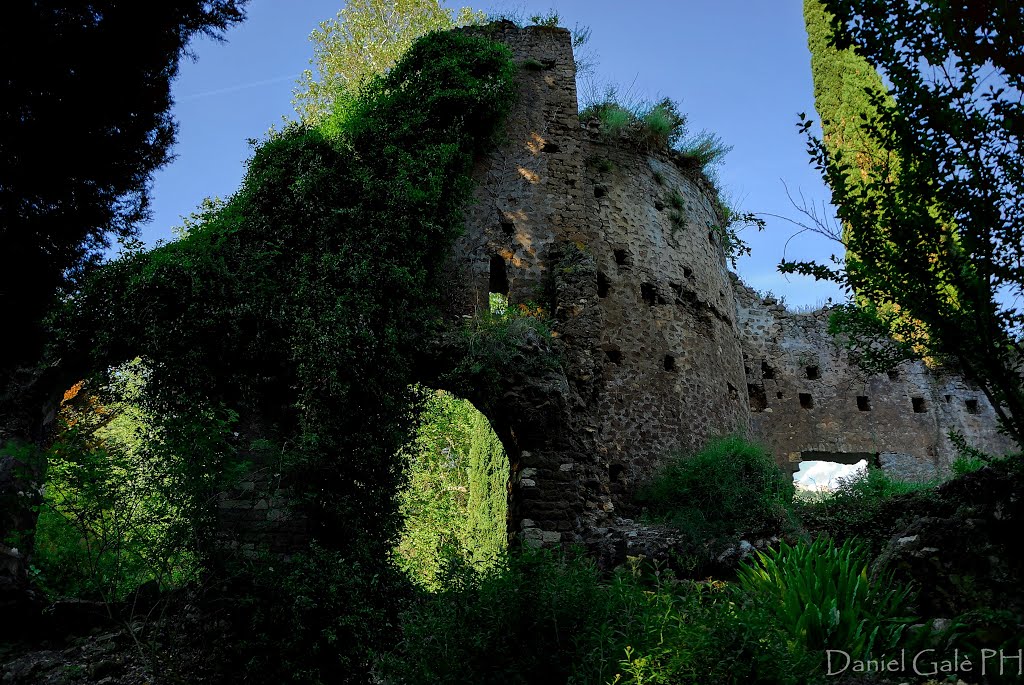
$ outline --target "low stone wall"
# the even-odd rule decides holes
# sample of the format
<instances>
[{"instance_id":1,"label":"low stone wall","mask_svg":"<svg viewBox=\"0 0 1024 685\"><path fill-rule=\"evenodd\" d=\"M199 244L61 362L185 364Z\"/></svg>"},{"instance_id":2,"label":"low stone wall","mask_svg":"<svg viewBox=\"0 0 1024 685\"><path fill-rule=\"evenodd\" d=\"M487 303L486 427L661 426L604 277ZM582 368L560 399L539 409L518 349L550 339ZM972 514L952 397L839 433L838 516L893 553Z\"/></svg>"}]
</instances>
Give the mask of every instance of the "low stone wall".
<instances>
[{"instance_id":1,"label":"low stone wall","mask_svg":"<svg viewBox=\"0 0 1024 685\"><path fill-rule=\"evenodd\" d=\"M229 490L219 495L216 507L218 532L224 551L240 553L244 556L254 556L262 553L287 554L303 548L309 540L306 518L294 510L293 492L288 488L281 487L279 474L269 467L257 467Z\"/></svg>"}]
</instances>

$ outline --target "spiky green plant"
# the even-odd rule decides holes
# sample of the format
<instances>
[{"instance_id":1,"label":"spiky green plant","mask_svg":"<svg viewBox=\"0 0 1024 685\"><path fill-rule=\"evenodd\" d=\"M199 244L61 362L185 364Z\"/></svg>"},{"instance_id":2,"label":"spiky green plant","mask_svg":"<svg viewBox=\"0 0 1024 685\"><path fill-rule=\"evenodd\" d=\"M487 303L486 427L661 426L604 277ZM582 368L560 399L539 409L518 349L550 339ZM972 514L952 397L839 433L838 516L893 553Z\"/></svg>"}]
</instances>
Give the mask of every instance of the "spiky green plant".
<instances>
[{"instance_id":1,"label":"spiky green plant","mask_svg":"<svg viewBox=\"0 0 1024 685\"><path fill-rule=\"evenodd\" d=\"M791 637L812 651L838 647L860 659L893 647L899 640L905 628L917 620L907 615L912 589L896 584L890 572L868 577L869 556L865 547L859 541L849 540L836 547L830 539L822 537L810 542L791 546L783 542L778 549L758 554L755 562L741 564L738 574L739 585L755 602L773 612Z\"/></svg>"}]
</instances>

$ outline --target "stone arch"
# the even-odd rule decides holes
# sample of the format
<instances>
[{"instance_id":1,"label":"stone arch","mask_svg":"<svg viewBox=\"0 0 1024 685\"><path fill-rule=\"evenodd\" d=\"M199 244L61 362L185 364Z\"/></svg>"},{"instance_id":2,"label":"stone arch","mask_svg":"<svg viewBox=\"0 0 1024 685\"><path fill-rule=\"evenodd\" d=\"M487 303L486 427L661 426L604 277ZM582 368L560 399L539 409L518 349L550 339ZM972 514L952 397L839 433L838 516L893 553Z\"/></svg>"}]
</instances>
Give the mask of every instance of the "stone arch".
<instances>
[{"instance_id":1,"label":"stone arch","mask_svg":"<svg viewBox=\"0 0 1024 685\"><path fill-rule=\"evenodd\" d=\"M396 548L396 558L413 580L427 587L435 586L447 557L441 550L454 543L466 560L478 568L487 568L502 559L509 542L508 523L509 467L504 447L487 418L469 401L450 392L421 387L417 429L404 452L410 480L397 496L403 523Z\"/></svg>"}]
</instances>

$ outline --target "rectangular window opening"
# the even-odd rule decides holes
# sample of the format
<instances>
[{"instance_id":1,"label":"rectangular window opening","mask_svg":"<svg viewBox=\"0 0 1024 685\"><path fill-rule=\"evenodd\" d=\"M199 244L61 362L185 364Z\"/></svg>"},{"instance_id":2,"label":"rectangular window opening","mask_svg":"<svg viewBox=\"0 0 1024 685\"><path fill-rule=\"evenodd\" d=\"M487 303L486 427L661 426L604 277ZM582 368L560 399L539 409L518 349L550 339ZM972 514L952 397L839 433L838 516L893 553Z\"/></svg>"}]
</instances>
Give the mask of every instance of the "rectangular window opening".
<instances>
[{"instance_id":1,"label":"rectangular window opening","mask_svg":"<svg viewBox=\"0 0 1024 685\"><path fill-rule=\"evenodd\" d=\"M641 294L643 301L650 306L654 306L657 300L657 294L655 286L650 283L641 283Z\"/></svg>"},{"instance_id":2,"label":"rectangular window opening","mask_svg":"<svg viewBox=\"0 0 1024 685\"><path fill-rule=\"evenodd\" d=\"M857 406L859 411L865 411L863 412L871 411L871 406L869 398L866 396L857 396Z\"/></svg>"},{"instance_id":3,"label":"rectangular window opening","mask_svg":"<svg viewBox=\"0 0 1024 685\"><path fill-rule=\"evenodd\" d=\"M913 413L927 413L927 407L925 399L921 397L916 397L912 398Z\"/></svg>"},{"instance_id":4,"label":"rectangular window opening","mask_svg":"<svg viewBox=\"0 0 1024 685\"><path fill-rule=\"evenodd\" d=\"M747 385L749 405L752 412L763 412L767 407L767 397L763 386L752 384Z\"/></svg>"},{"instance_id":5,"label":"rectangular window opening","mask_svg":"<svg viewBox=\"0 0 1024 685\"><path fill-rule=\"evenodd\" d=\"M814 405L813 399L810 393L799 393L799 397L800 405L803 409L813 409Z\"/></svg>"},{"instance_id":6,"label":"rectangular window opening","mask_svg":"<svg viewBox=\"0 0 1024 685\"><path fill-rule=\"evenodd\" d=\"M966 409L969 414L980 414L980 409L979 404L977 399L965 399L965 405Z\"/></svg>"}]
</instances>

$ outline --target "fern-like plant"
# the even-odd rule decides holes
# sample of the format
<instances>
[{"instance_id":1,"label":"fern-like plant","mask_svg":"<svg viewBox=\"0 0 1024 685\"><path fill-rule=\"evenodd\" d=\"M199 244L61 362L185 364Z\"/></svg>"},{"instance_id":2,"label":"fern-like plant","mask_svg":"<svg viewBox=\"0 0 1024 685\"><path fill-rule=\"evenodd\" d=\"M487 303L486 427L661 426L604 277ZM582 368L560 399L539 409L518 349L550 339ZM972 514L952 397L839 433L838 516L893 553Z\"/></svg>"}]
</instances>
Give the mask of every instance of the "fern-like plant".
<instances>
[{"instance_id":1,"label":"fern-like plant","mask_svg":"<svg viewBox=\"0 0 1024 685\"><path fill-rule=\"evenodd\" d=\"M858 658L865 658L891 648L897 643L906 627L917 620L906 615L912 589L896 584L891 573L873 577L868 576L869 555L861 542L849 540L837 547L827 538L821 537L812 542L791 546L783 542L778 549L758 554L755 562L742 564L738 572L738 584L754 601L775 614L779 622L792 638L809 650L841 649Z\"/></svg>"}]
</instances>

